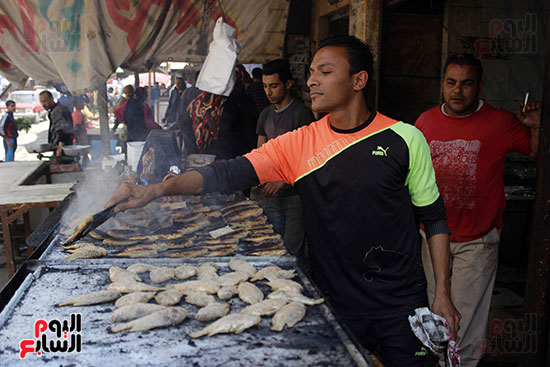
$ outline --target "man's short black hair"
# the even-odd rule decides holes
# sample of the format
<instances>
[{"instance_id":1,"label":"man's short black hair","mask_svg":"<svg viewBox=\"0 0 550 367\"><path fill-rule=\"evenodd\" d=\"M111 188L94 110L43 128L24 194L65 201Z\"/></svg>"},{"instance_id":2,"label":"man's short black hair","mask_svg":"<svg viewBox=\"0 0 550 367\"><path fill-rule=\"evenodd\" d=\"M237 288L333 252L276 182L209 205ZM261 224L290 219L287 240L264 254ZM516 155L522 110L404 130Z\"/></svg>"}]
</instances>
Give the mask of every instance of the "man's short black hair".
<instances>
[{"instance_id":1,"label":"man's short black hair","mask_svg":"<svg viewBox=\"0 0 550 367\"><path fill-rule=\"evenodd\" d=\"M455 54L449 57L446 62L444 66L443 74L443 78L444 78L448 67L450 64L454 64L462 66L469 65L475 67L477 74L477 79L479 84L482 80L482 76L483 72L482 65L479 59L475 58L473 54L463 53L459 54Z\"/></svg>"},{"instance_id":2,"label":"man's short black hair","mask_svg":"<svg viewBox=\"0 0 550 367\"><path fill-rule=\"evenodd\" d=\"M292 76L289 64L287 60L281 59L275 59L263 65L263 75L269 75L278 74L280 80L285 84L288 80L292 80Z\"/></svg>"},{"instance_id":3,"label":"man's short black hair","mask_svg":"<svg viewBox=\"0 0 550 367\"><path fill-rule=\"evenodd\" d=\"M252 74L253 78L261 80L263 75L263 72L261 68L257 67L252 70Z\"/></svg>"},{"instance_id":4,"label":"man's short black hair","mask_svg":"<svg viewBox=\"0 0 550 367\"><path fill-rule=\"evenodd\" d=\"M15 105L16 102L13 100L7 100L5 103L6 107L8 107L12 105Z\"/></svg>"},{"instance_id":5,"label":"man's short black hair","mask_svg":"<svg viewBox=\"0 0 550 367\"><path fill-rule=\"evenodd\" d=\"M336 47L341 47L345 49L347 54L350 67L350 76L364 70L368 75L367 85L363 89L363 94L365 98L365 101L368 101L369 92L374 93L374 87L373 56L368 44L353 36L346 35L344 36L339 36L328 38L322 41L319 46L319 49L329 46Z\"/></svg>"},{"instance_id":6,"label":"man's short black hair","mask_svg":"<svg viewBox=\"0 0 550 367\"><path fill-rule=\"evenodd\" d=\"M43 90L43 91L38 94L41 95L47 95L48 97L53 99L53 96L51 92L47 90Z\"/></svg>"}]
</instances>

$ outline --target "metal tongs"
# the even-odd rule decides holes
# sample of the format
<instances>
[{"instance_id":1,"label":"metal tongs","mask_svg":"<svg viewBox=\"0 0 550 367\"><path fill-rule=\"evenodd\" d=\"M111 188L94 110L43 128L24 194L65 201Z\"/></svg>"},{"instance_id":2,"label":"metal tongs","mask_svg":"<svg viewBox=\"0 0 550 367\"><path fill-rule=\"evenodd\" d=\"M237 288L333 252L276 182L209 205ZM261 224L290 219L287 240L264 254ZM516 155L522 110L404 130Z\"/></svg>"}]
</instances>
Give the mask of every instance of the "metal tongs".
<instances>
[{"instance_id":1,"label":"metal tongs","mask_svg":"<svg viewBox=\"0 0 550 367\"><path fill-rule=\"evenodd\" d=\"M67 245L72 243L81 239L105 222L115 214L114 209L118 203L90 216L86 217L84 221L80 223L71 237L65 242L61 245Z\"/></svg>"}]
</instances>

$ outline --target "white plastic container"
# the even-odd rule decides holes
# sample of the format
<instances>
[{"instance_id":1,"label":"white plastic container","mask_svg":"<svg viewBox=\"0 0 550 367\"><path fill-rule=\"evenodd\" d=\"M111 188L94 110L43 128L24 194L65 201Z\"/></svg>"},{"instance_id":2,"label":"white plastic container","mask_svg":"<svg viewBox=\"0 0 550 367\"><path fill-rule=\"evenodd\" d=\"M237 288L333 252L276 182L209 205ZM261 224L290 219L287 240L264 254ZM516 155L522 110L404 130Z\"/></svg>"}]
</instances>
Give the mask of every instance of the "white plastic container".
<instances>
[{"instance_id":1,"label":"white plastic container","mask_svg":"<svg viewBox=\"0 0 550 367\"><path fill-rule=\"evenodd\" d=\"M134 142L127 142L127 157L126 161L128 165L130 165L133 171L137 171L137 168L145 142L146 141L136 141Z\"/></svg>"}]
</instances>

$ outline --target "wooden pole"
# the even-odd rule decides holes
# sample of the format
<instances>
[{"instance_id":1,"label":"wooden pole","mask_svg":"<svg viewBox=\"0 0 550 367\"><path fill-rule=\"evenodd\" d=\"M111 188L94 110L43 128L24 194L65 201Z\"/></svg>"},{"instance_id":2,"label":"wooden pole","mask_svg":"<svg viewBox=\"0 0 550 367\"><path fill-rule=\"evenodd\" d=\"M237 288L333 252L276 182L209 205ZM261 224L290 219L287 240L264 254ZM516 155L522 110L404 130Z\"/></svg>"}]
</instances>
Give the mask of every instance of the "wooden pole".
<instances>
[{"instance_id":1,"label":"wooden pole","mask_svg":"<svg viewBox=\"0 0 550 367\"><path fill-rule=\"evenodd\" d=\"M151 69L149 69L148 76L148 94L147 103L150 107L151 103L151 81L152 77L151 73Z\"/></svg>"},{"instance_id":2,"label":"wooden pole","mask_svg":"<svg viewBox=\"0 0 550 367\"><path fill-rule=\"evenodd\" d=\"M550 358L548 351L549 347L550 297L550 57L546 57L545 64L545 75L543 84L543 105L540 132L540 141L537 162L537 181L531 233L531 239L527 272L524 308L525 316L525 324L523 332L523 345L522 366L549 366ZM550 24L547 17L546 53L550 52Z\"/></svg>"},{"instance_id":3,"label":"wooden pole","mask_svg":"<svg viewBox=\"0 0 550 367\"><path fill-rule=\"evenodd\" d=\"M102 157L110 155L110 145L111 135L109 129L108 108L108 104L107 91L105 82L98 87L98 106L100 122L100 133Z\"/></svg>"},{"instance_id":4,"label":"wooden pole","mask_svg":"<svg viewBox=\"0 0 550 367\"><path fill-rule=\"evenodd\" d=\"M12 85L12 83L9 83L6 87L0 94L0 99L8 92Z\"/></svg>"}]
</instances>

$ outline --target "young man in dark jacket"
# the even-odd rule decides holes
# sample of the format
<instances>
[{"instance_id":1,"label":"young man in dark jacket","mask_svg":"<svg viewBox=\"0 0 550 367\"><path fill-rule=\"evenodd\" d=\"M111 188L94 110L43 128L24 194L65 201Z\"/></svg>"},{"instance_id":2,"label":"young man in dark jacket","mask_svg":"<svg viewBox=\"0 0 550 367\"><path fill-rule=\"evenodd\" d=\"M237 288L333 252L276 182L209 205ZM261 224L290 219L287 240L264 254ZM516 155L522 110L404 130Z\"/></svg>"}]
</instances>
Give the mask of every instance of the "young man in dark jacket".
<instances>
[{"instance_id":1,"label":"young man in dark jacket","mask_svg":"<svg viewBox=\"0 0 550 367\"><path fill-rule=\"evenodd\" d=\"M17 147L17 140L18 134L17 127L17 123L13 115L16 109L16 103L12 100L6 101L6 106L7 110L0 122L0 134L3 138L4 147L5 151L5 162L14 161L14 154Z\"/></svg>"}]
</instances>

